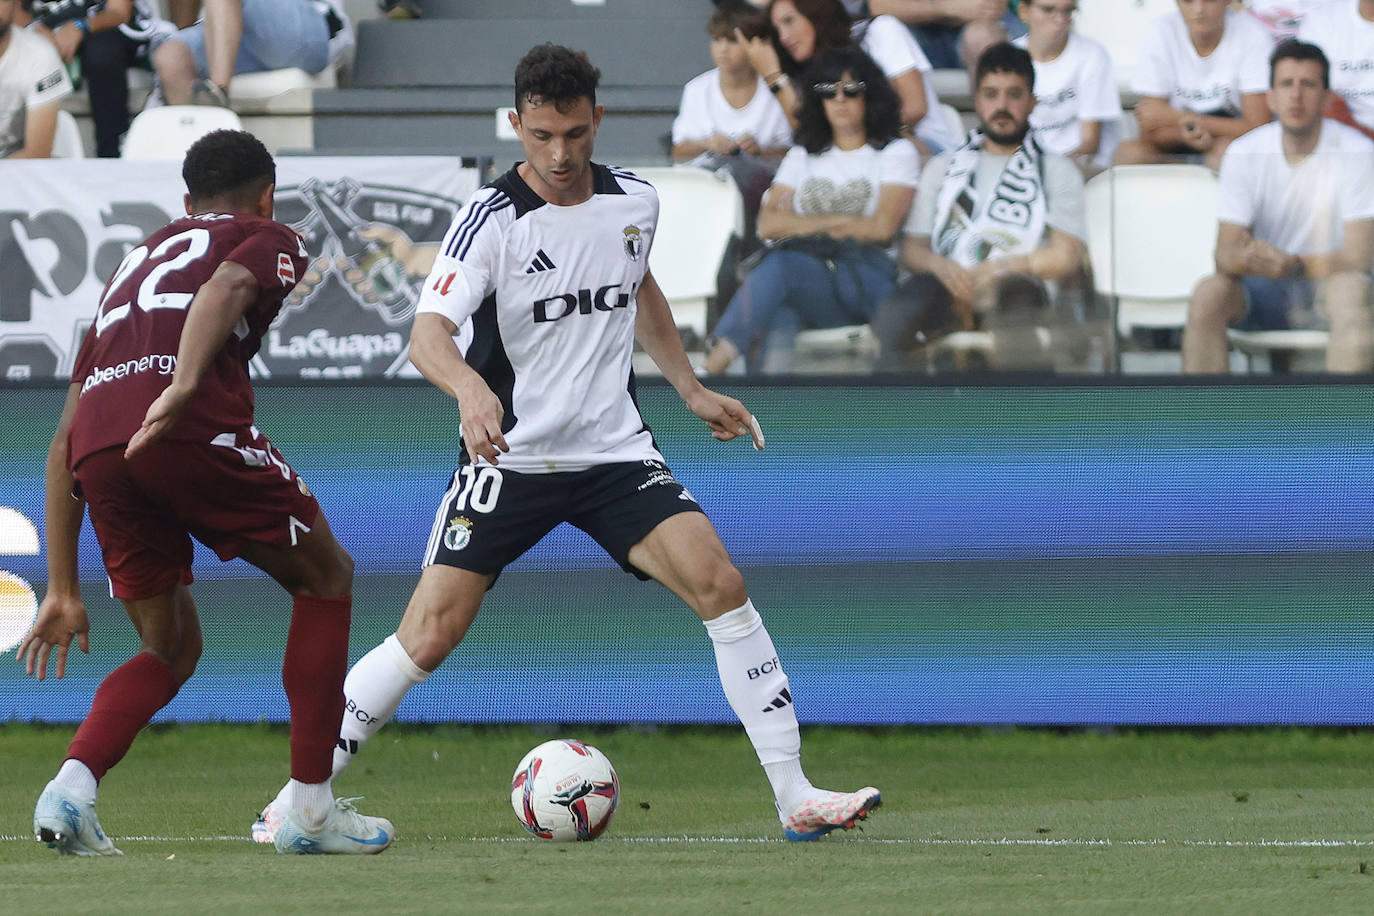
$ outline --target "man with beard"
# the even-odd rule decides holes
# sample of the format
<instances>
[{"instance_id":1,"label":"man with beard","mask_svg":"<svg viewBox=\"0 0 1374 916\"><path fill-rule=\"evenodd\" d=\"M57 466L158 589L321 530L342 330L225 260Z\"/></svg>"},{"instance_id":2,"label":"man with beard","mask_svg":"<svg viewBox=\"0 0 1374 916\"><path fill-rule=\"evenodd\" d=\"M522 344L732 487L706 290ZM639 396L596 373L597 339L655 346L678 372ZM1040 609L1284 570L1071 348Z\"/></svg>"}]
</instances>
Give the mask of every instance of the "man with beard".
<instances>
[{"instance_id":1,"label":"man with beard","mask_svg":"<svg viewBox=\"0 0 1374 916\"><path fill-rule=\"evenodd\" d=\"M49 158L52 150L61 98L71 93L72 85L65 68L54 47L35 33L13 26L19 0L0 0L0 158Z\"/></svg>"},{"instance_id":2,"label":"man with beard","mask_svg":"<svg viewBox=\"0 0 1374 916\"><path fill-rule=\"evenodd\" d=\"M880 368L901 368L912 353L933 331L982 326L991 314L1018 314L1041 309L1050 299L1044 283L1080 277L1086 261L1083 177L1069 158L1044 152L1029 134L1029 116L1035 105L1033 62L1027 50L999 42L980 55L975 71L974 107L981 125L963 146L932 158L922 171L917 198L906 223L900 260L915 274L880 306L872 327L881 345Z\"/></svg>"},{"instance_id":3,"label":"man with beard","mask_svg":"<svg viewBox=\"0 0 1374 916\"><path fill-rule=\"evenodd\" d=\"M1330 67L1325 53L1315 45L1290 39L1273 51L1268 103L1278 119L1244 135L1231 144L1221 162L1215 261L1219 272L1199 283L1191 299L1183 343L1183 363L1186 372L1224 372L1230 367L1226 330L1232 324L1251 330L1330 327L1326 367L1333 372L1366 372L1374 367L1374 335L1370 307L1370 267L1374 260L1374 143L1353 128L1323 117L1330 93Z\"/></svg>"}]
</instances>

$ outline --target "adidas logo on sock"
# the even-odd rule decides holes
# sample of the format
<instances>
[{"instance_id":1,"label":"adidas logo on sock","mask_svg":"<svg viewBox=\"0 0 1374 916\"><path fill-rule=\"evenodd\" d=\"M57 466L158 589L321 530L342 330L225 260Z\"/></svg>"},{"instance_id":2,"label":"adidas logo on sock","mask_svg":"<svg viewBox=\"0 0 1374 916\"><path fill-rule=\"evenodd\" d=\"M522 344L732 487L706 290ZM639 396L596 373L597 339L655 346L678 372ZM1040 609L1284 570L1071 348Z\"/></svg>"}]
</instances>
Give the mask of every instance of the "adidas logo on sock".
<instances>
[{"instance_id":1,"label":"adidas logo on sock","mask_svg":"<svg viewBox=\"0 0 1374 916\"><path fill-rule=\"evenodd\" d=\"M782 709L791 704L792 700L789 689L784 688L772 702L761 710L763 713L767 713Z\"/></svg>"},{"instance_id":2,"label":"adidas logo on sock","mask_svg":"<svg viewBox=\"0 0 1374 916\"><path fill-rule=\"evenodd\" d=\"M556 266L545 252L539 248L535 257L525 272L528 274L556 269Z\"/></svg>"},{"instance_id":3,"label":"adidas logo on sock","mask_svg":"<svg viewBox=\"0 0 1374 916\"><path fill-rule=\"evenodd\" d=\"M352 755L357 755L359 748L359 742L355 739L347 739L340 737L337 741L337 747Z\"/></svg>"}]
</instances>

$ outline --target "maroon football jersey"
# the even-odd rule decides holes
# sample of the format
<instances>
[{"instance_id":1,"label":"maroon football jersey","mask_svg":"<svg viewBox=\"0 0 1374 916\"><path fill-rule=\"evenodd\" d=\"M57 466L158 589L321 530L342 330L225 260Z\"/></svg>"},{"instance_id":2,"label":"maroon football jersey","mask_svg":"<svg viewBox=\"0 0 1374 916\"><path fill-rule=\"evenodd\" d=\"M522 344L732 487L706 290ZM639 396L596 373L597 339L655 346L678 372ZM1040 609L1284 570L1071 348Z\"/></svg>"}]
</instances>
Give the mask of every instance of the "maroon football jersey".
<instances>
[{"instance_id":1,"label":"maroon football jersey","mask_svg":"<svg viewBox=\"0 0 1374 916\"><path fill-rule=\"evenodd\" d=\"M253 396L247 363L259 349L261 338L305 268L307 251L296 232L272 220L248 215L200 214L173 221L130 252L123 260L106 287L75 364L71 381L82 386L70 434L68 459L71 468L94 451L126 443L140 427L151 402L170 384L187 312L195 294L222 262L232 261L249 270L259 282L259 295L213 360L189 404L166 434L171 439L208 442L218 434L243 428L253 423Z\"/></svg>"}]
</instances>

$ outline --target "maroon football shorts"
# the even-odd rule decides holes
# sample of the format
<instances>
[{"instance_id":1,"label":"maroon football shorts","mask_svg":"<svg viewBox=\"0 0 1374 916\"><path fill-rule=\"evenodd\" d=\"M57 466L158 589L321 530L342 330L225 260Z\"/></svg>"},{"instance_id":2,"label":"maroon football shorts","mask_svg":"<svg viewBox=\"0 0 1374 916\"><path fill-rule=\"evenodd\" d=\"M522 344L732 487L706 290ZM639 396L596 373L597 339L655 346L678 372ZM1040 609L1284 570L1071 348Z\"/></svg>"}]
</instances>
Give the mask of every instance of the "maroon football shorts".
<instances>
[{"instance_id":1,"label":"maroon football shorts","mask_svg":"<svg viewBox=\"0 0 1374 916\"><path fill-rule=\"evenodd\" d=\"M268 440L254 429L218 436L214 443L160 441L126 461L123 445L102 450L83 459L74 471L82 497L86 499L115 597L133 600L155 596L177 583L192 583L193 537L215 551L222 561L238 557L250 542L289 547L316 522L320 509L315 497Z\"/></svg>"}]
</instances>

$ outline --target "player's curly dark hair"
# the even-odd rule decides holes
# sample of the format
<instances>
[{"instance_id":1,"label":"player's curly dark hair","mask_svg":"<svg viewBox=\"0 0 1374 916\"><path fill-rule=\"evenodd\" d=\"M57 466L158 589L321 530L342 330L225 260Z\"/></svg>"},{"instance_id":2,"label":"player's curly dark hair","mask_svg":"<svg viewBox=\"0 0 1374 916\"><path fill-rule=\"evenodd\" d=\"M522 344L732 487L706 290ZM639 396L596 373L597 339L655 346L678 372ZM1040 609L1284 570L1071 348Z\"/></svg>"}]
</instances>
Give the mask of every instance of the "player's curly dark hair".
<instances>
[{"instance_id":1,"label":"player's curly dark hair","mask_svg":"<svg viewBox=\"0 0 1374 916\"><path fill-rule=\"evenodd\" d=\"M518 64L515 73L515 99L517 112L523 104L536 101L553 103L558 111L565 112L581 98L588 98L595 106L596 90L601 74L584 52L547 42L531 48Z\"/></svg>"},{"instance_id":2,"label":"player's curly dark hair","mask_svg":"<svg viewBox=\"0 0 1374 916\"><path fill-rule=\"evenodd\" d=\"M864 99L865 103L864 126L868 145L880 150L899 136L901 128L899 99L884 74L868 54L855 45L821 52L799 76L801 101L795 140L810 153L820 153L833 144L833 130L827 117L822 100L812 87L818 83L837 82L847 72L853 79L865 83Z\"/></svg>"},{"instance_id":3,"label":"player's curly dark hair","mask_svg":"<svg viewBox=\"0 0 1374 916\"><path fill-rule=\"evenodd\" d=\"M182 169L182 175L193 203L227 195L248 200L254 199L267 187L275 182L275 162L260 140L250 133L239 130L215 130L201 137L187 150Z\"/></svg>"}]
</instances>

